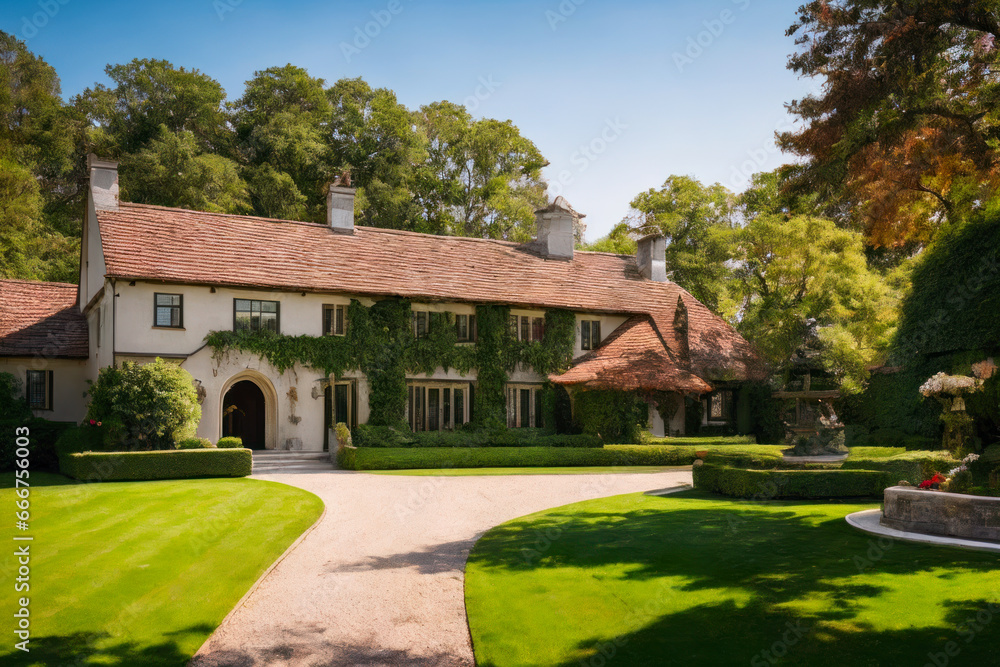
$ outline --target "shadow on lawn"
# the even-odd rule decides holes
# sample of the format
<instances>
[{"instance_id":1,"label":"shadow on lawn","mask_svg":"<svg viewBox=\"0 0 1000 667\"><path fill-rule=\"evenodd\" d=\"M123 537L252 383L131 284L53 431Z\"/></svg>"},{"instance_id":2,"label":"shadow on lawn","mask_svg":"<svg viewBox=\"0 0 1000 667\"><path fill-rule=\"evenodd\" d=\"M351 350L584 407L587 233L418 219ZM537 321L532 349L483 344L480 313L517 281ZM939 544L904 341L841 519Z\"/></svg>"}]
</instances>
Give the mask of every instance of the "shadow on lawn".
<instances>
[{"instance_id":1,"label":"shadow on lawn","mask_svg":"<svg viewBox=\"0 0 1000 667\"><path fill-rule=\"evenodd\" d=\"M176 641L168 640L157 644L141 645L126 638L109 642L110 635L106 632L98 633L81 632L68 635L51 635L31 638L28 653L17 650L0 655L0 663L6 666L35 665L44 665L48 667L63 667L91 665L118 667L176 667L184 664L192 657L186 652L181 651ZM207 638L215 628L205 624L199 624L174 632L164 634L169 638L192 634Z\"/></svg>"},{"instance_id":2,"label":"shadow on lawn","mask_svg":"<svg viewBox=\"0 0 1000 667\"><path fill-rule=\"evenodd\" d=\"M870 665L935 664L927 655L941 653L942 665L996 664L991 645L1000 625L1000 608L988 605L1000 601L1000 582L995 555L896 542L879 547L875 537L855 531L840 517L810 515L808 502L735 503L721 500L717 509L704 507L705 494L687 492L662 499L664 509L635 509L625 512L587 511L579 506L548 512L541 518L504 525L489 532L475 547L469 563L506 575L555 568L578 568L598 579L607 567L616 570L604 595L618 596L617 580L654 582L663 576L675 578L641 603L622 600L634 615L632 626L641 629L620 637L596 636L577 645L592 658L566 660L564 667L594 664L625 665ZM971 571L984 578L975 600L947 600L947 573L938 576L946 587L933 591L914 590L906 605L944 604L946 619L940 626L889 630L869 627L858 619L862 609L892 589L881 576L932 572L934 568ZM731 599L677 610L675 597L689 592L728 589L753 596L742 608ZM797 613L796 607L819 595L826 603ZM954 657L943 653L950 640L959 651ZM960 636L958 626L978 619L979 631L968 625Z\"/></svg>"},{"instance_id":3,"label":"shadow on lawn","mask_svg":"<svg viewBox=\"0 0 1000 667\"><path fill-rule=\"evenodd\" d=\"M78 484L77 481L55 472L29 470L29 475L28 482L31 488L50 486L57 486ZM9 489L15 487L15 473L12 471L0 473L0 489Z\"/></svg>"}]
</instances>

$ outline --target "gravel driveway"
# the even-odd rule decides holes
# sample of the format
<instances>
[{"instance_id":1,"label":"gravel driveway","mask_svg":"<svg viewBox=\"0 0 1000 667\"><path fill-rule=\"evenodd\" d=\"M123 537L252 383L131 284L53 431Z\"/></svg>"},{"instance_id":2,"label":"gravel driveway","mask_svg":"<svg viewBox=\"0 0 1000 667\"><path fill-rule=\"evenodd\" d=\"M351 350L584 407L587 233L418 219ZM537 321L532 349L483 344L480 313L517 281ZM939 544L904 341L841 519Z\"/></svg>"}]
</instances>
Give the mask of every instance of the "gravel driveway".
<instances>
[{"instance_id":1,"label":"gravel driveway","mask_svg":"<svg viewBox=\"0 0 1000 667\"><path fill-rule=\"evenodd\" d=\"M692 481L690 471L679 470L651 474L537 475L463 477L413 477L344 472L266 475L260 477L306 489L323 498L327 512L313 531L265 577L256 590L220 626L190 663L199 667L222 665L474 665L464 605L463 575L468 552L481 534L495 525L537 511L587 499L674 486Z\"/></svg>"}]
</instances>

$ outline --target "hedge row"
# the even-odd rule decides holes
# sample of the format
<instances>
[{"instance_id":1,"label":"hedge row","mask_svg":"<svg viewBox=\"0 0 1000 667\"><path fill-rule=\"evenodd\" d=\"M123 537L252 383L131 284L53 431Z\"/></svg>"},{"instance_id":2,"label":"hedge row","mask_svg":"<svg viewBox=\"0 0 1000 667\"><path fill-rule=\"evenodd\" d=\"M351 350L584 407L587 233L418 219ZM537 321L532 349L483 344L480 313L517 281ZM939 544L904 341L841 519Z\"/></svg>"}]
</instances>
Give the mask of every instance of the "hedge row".
<instances>
[{"instance_id":1,"label":"hedge row","mask_svg":"<svg viewBox=\"0 0 1000 667\"><path fill-rule=\"evenodd\" d=\"M707 463L693 468L694 487L732 497L762 500L779 499L817 499L849 497L881 497L885 488L895 484L890 474L878 471L833 469L821 470L754 470Z\"/></svg>"},{"instance_id":2,"label":"hedge row","mask_svg":"<svg viewBox=\"0 0 1000 667\"><path fill-rule=\"evenodd\" d=\"M922 481L931 477L936 473L944 473L960 464L951 458L948 452L944 451L940 452L914 451L885 458L868 458L861 456L852 456L841 464L841 470L859 470L878 471L888 474L894 484L903 480L915 485Z\"/></svg>"},{"instance_id":3,"label":"hedge row","mask_svg":"<svg viewBox=\"0 0 1000 667\"><path fill-rule=\"evenodd\" d=\"M60 470L65 475L82 481L112 481L135 480L176 479L204 477L244 477L250 475L252 470L252 455L249 449L202 449L198 450L175 450L128 452L91 452L66 454L60 458Z\"/></svg>"},{"instance_id":4,"label":"hedge row","mask_svg":"<svg viewBox=\"0 0 1000 667\"><path fill-rule=\"evenodd\" d=\"M55 443L64 432L74 427L74 423L64 422L54 422L39 418L32 418L25 420L0 420L0 471L14 470L16 442L16 428L28 427L29 455L30 469L58 470L58 459L55 448Z\"/></svg>"},{"instance_id":5,"label":"hedge row","mask_svg":"<svg viewBox=\"0 0 1000 667\"><path fill-rule=\"evenodd\" d=\"M475 430L413 432L385 426L359 425L352 430L352 442L356 447L367 448L412 448L435 447L451 448L474 447L565 447L600 448L603 444L599 436L582 434L554 434L538 429Z\"/></svg>"},{"instance_id":6,"label":"hedge row","mask_svg":"<svg viewBox=\"0 0 1000 667\"><path fill-rule=\"evenodd\" d=\"M386 470L503 467L568 467L591 466L674 466L691 465L696 458L696 452L707 448L696 446L621 445L609 445L602 448L507 447L397 448L357 448L341 454L339 461L342 468L357 470ZM780 447L755 445L749 446L724 446L725 454L711 454L737 461L756 461L776 465L780 458Z\"/></svg>"}]
</instances>

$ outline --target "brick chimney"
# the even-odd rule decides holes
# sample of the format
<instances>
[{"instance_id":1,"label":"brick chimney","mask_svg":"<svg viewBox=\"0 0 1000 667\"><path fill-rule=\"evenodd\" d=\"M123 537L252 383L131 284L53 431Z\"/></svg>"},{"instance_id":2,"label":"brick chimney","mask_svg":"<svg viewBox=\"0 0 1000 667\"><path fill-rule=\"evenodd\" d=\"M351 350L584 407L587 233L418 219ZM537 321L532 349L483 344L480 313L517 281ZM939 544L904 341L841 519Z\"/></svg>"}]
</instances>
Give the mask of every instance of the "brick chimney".
<instances>
[{"instance_id":1,"label":"brick chimney","mask_svg":"<svg viewBox=\"0 0 1000 667\"><path fill-rule=\"evenodd\" d=\"M328 224L336 233L354 234L354 212L355 190L351 185L351 180L349 172L345 172L336 178L333 183L328 186L327 197L328 210L327 215Z\"/></svg>"},{"instance_id":2,"label":"brick chimney","mask_svg":"<svg viewBox=\"0 0 1000 667\"><path fill-rule=\"evenodd\" d=\"M653 234L639 239L637 246L637 264L640 274L648 280L663 282L667 281L665 257L666 241L661 234Z\"/></svg>"},{"instance_id":3,"label":"brick chimney","mask_svg":"<svg viewBox=\"0 0 1000 667\"><path fill-rule=\"evenodd\" d=\"M537 237L530 245L533 249L548 258L557 259L572 260L574 255L575 235L575 228L581 218L586 217L576 212L563 197L559 196L547 207L536 211Z\"/></svg>"},{"instance_id":4,"label":"brick chimney","mask_svg":"<svg viewBox=\"0 0 1000 667\"><path fill-rule=\"evenodd\" d=\"M119 191L118 162L100 159L95 155L91 153L87 159L89 182L90 198L96 210L106 210L117 211L119 207Z\"/></svg>"}]
</instances>

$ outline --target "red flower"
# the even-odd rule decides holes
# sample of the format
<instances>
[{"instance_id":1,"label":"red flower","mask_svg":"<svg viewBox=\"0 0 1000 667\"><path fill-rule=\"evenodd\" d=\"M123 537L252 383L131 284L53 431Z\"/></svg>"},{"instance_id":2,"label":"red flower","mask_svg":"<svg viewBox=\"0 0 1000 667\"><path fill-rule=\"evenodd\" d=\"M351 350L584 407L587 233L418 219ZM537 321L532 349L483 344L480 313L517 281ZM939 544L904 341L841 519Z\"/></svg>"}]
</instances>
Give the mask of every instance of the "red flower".
<instances>
[{"instance_id":1,"label":"red flower","mask_svg":"<svg viewBox=\"0 0 1000 667\"><path fill-rule=\"evenodd\" d=\"M89 421L90 425L95 425L96 423L96 421L92 419Z\"/></svg>"}]
</instances>

